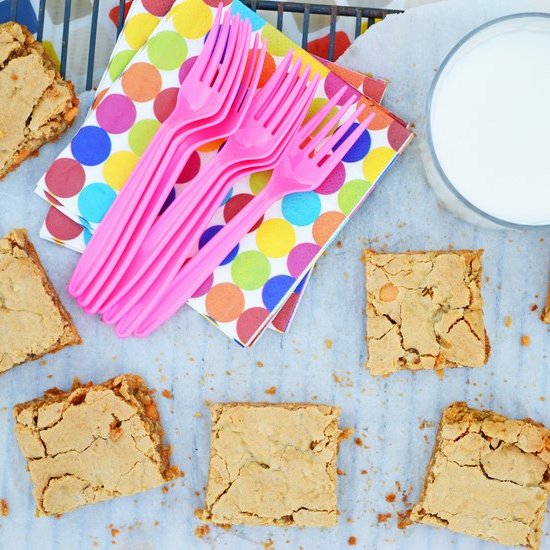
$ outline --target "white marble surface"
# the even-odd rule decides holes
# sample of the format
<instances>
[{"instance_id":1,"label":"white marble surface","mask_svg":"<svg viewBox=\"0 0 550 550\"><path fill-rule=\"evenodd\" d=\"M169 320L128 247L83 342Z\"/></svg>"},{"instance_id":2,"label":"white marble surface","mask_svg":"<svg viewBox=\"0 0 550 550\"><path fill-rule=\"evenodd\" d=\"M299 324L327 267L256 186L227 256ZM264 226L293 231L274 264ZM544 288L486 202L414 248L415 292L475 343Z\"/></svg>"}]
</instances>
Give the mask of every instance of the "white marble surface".
<instances>
[{"instance_id":1,"label":"white marble surface","mask_svg":"<svg viewBox=\"0 0 550 550\"><path fill-rule=\"evenodd\" d=\"M498 547L446 531L415 525L403 531L396 528L395 513L406 509L404 503L387 504L385 497L399 481L413 503L418 495L433 442L435 427L419 428L423 420L436 424L443 407L457 399L519 417L529 416L550 425L548 360L550 334L529 306L544 303L549 263L548 234L482 230L462 222L440 206L421 174L418 139L398 162L342 235L342 248L333 247L319 263L290 334L282 336L269 331L252 350L240 349L193 311L186 310L147 341L118 341L109 327L80 313L63 290L78 255L38 239L37 233L47 207L33 192L35 181L64 143L49 147L0 185L0 233L5 233L15 226L26 226L62 298L72 312L85 344L46 358L46 364L32 363L14 369L0 378L0 497L8 500L9 516L0 519L0 548L27 549L108 549L263 549L262 543L272 538L276 549L346 549L348 537L357 536L357 548L373 550L473 549L486 550ZM174 400L157 397L169 441L173 446L174 460L186 473L166 495L159 490L80 509L59 519L35 518L29 478L13 436L12 405L35 397L50 386L69 387L74 376L99 382L124 371L140 373L155 389L173 391ZM199 524L192 512L202 504L208 464L210 426L205 400L318 401L342 406L342 426L353 426L366 447L361 448L351 441L342 444L338 467L347 474L339 478L338 495L342 518L333 530L252 528L214 529L201 541L193 533ZM487 367L447 371L444 380L429 372L395 374L388 378L372 378L365 369L364 271L360 258L364 245L391 250L458 247L484 247L486 325L494 349ZM362 49L349 52L348 64L365 63L372 71L390 77L387 105L422 130L426 88L440 59L463 34L489 18L509 12L545 8L542 2L463 0L419 9L377 25L366 35ZM378 513L394 514L385 524L377 524ZM530 347L519 346L522 334L531 336ZM120 530L113 546L109 524ZM263 393L270 385L278 387L275 397ZM512 315L513 327L504 327L504 315ZM550 535L545 535L543 549L550 548ZM334 341L331 350L326 348L325 339Z\"/></svg>"}]
</instances>

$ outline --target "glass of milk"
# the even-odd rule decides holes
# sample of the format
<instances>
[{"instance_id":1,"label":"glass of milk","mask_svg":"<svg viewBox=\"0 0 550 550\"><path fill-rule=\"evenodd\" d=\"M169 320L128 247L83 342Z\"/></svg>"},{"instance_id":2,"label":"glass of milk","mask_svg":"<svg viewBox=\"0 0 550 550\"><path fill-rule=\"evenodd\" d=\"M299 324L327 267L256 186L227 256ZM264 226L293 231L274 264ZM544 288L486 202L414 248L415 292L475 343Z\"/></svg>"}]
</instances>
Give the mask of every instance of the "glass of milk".
<instances>
[{"instance_id":1,"label":"glass of milk","mask_svg":"<svg viewBox=\"0 0 550 550\"><path fill-rule=\"evenodd\" d=\"M476 29L459 42L444 60L434 79L429 95L427 117L427 147L422 148L428 178L440 197L449 208L470 221L495 228L550 229L550 13L521 13L494 20Z\"/></svg>"}]
</instances>

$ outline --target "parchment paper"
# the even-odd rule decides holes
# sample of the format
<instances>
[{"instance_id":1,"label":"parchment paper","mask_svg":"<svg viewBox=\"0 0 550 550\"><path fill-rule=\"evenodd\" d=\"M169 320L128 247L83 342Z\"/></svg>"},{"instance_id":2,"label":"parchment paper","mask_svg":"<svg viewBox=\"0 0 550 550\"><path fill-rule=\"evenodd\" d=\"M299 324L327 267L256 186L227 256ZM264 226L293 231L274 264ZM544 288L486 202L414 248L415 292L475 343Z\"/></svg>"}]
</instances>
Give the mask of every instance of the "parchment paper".
<instances>
[{"instance_id":1,"label":"parchment paper","mask_svg":"<svg viewBox=\"0 0 550 550\"><path fill-rule=\"evenodd\" d=\"M349 66L360 69L363 63L376 73L390 77L387 104L399 115L415 122L420 136L398 162L343 234L342 248L334 247L321 259L289 335L268 334L251 350L239 349L194 312L186 310L147 341L117 339L110 328L78 311L64 289L78 256L37 238L46 206L32 191L37 175L46 168L66 141L48 147L0 185L0 231L3 235L13 227L26 226L58 291L73 314L85 344L46 358L46 364L33 363L18 367L0 377L0 496L9 502L9 516L0 519L0 547L18 549L214 549L262 550L269 539L279 549L432 549L489 550L498 546L426 526L396 527L396 513L406 509L399 492L393 505L385 499L399 481L411 503L419 494L441 410L454 400L465 400L471 405L491 408L513 417L531 417L550 426L549 375L550 334L531 304L543 305L548 277L550 235L540 232L486 231L464 223L439 205L437 199L424 179L419 153L426 90L441 59L464 34L490 18L516 11L549 11L548 2L466 1L442 3L409 11L375 26L343 59ZM35 518L29 477L14 438L11 406L37 396L49 386L69 387L74 376L99 382L125 371L137 372L159 391L158 402L175 461L186 474L165 495L158 489L138 496L82 508L59 519ZM353 427L363 443L343 442L337 467L346 474L339 477L338 495L341 517L335 529L215 528L201 540L193 533L200 524L192 512L203 505L203 489L207 477L210 427L205 400L304 401L335 403L342 407L342 425ZM493 348L489 363L484 368L447 370L443 380L431 372L402 372L387 378L372 378L365 369L364 267L359 258L365 246L394 251L483 246L486 280L483 287L487 328ZM163 388L174 392L173 401L159 395ZM520 335L530 335L531 345L522 348ZM385 523L379 523L377 514L393 514ZM514 319L511 329L503 325L506 314ZM263 393L271 385L278 389L274 397ZM542 548L550 549L550 536L545 535ZM348 547L348 537L356 536L356 547ZM109 525L121 531L113 540Z\"/></svg>"}]
</instances>

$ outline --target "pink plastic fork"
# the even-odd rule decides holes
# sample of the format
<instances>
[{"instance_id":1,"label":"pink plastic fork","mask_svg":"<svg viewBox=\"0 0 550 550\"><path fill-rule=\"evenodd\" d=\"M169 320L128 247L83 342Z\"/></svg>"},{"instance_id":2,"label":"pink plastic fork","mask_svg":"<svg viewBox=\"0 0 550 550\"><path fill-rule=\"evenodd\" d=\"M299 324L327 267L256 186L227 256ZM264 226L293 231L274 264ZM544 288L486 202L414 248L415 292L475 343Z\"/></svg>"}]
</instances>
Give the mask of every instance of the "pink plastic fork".
<instances>
[{"instance_id":1,"label":"pink plastic fork","mask_svg":"<svg viewBox=\"0 0 550 550\"><path fill-rule=\"evenodd\" d=\"M151 226L157 215L145 221L141 216L146 206L150 204L150 195L157 190L153 180L160 162L169 152L169 144L178 133L187 137L187 151L181 151L182 156L189 156L193 150L191 136L193 132L213 127L225 118L239 92L246 56L237 46L243 45L243 37L250 36L250 24L227 12L220 23L222 11L218 9L213 27L203 49L181 86L175 109L154 137L117 199L96 231L74 273L69 290L74 297L81 297L92 283L98 288L97 277L103 281L108 277L138 224ZM157 193L160 209L170 190L163 189ZM225 53L225 57L220 67L220 61Z\"/></svg>"},{"instance_id":2,"label":"pink plastic fork","mask_svg":"<svg viewBox=\"0 0 550 550\"><path fill-rule=\"evenodd\" d=\"M208 203L204 198L213 182L218 186L224 184L229 192L230 183L225 184L234 165L252 164L260 153L263 156L276 150L277 140L272 136L264 149L248 147L243 158L232 143L241 140L253 131L260 133L260 124L250 119L269 101L282 101L285 92L289 89L299 70L299 65L295 66L290 75L286 74L293 58L290 52L284 59L275 73L268 82L254 98L247 113L248 117L224 146L217 156L195 179L188 183L185 189L156 222L142 243L139 251L135 254L131 263L125 267L125 272L108 298L102 301L98 311L105 314L104 321L111 324L120 319L139 298L136 294L125 299L125 295L129 293L143 275L149 283L153 281L163 266L158 264L156 270L149 269L154 262L161 261L157 255L170 259L169 253L179 241L172 240L171 235L176 233L176 240L186 236L181 227L189 216L197 216L201 214ZM176 177L182 171L179 166L164 177ZM300 82L305 83L306 78L302 78ZM208 223L209 217L204 223Z\"/></svg>"},{"instance_id":3,"label":"pink plastic fork","mask_svg":"<svg viewBox=\"0 0 550 550\"><path fill-rule=\"evenodd\" d=\"M226 104L218 114L214 124L197 131L179 131L168 148L152 180L150 187L144 195L139 209L134 212L134 217L138 218L135 232L127 238L117 257L111 257L93 282L79 297L79 304L89 313L97 312L121 279L145 236L157 217L178 176L188 159L191 152L201 145L215 139L227 137L238 128L250 105L260 77L266 50L266 42L259 49L259 37L256 36L250 61L246 63L250 33L249 22L236 21L241 27L239 38L226 48L224 63L233 56L233 64L224 81L218 84L219 88L213 88L218 92L223 89L229 79L233 79L230 92L226 98ZM241 79L245 66L247 67L245 77Z\"/></svg>"},{"instance_id":4,"label":"pink plastic fork","mask_svg":"<svg viewBox=\"0 0 550 550\"><path fill-rule=\"evenodd\" d=\"M288 144L302 123L318 85L319 77L315 76L306 88L310 68L305 69L301 76L297 77L301 64L297 63L287 78L292 86L290 93L284 81L271 100L264 100L257 115L252 115L243 128L229 140L220 153L221 160L218 170L209 175L209 181L215 181L219 177L217 184L188 215L183 223L168 235L161 231L167 243L151 241L159 247L152 251L144 246L142 267L138 267L141 277L123 300L119 300L104 316L105 321L111 323L121 322L117 325L117 334L122 337L129 335L139 315L146 315L149 308L154 306L153 296L161 296L163 291L176 275L183 262L191 253L208 223L237 178L256 171L271 169L278 163ZM231 162L240 151L248 157L248 162ZM270 155L259 158L259 154L265 155L268 149ZM243 149L247 139L249 146ZM164 221L162 216L157 224Z\"/></svg>"},{"instance_id":5,"label":"pink plastic fork","mask_svg":"<svg viewBox=\"0 0 550 550\"><path fill-rule=\"evenodd\" d=\"M291 193L313 191L326 179L372 121L374 114L369 115L352 130L352 126L366 106L360 105L346 121L330 136L331 132L356 100L352 97L340 110L325 123L322 122L329 110L324 109L315 115L302 129L289 146L267 185L258 196L251 201L186 264L182 268L164 293L154 309L148 308L149 316L139 315L140 325L132 332L139 337L145 337L160 326L184 305L206 279L235 247L274 202ZM309 140L313 130L321 124L319 132Z\"/></svg>"}]
</instances>

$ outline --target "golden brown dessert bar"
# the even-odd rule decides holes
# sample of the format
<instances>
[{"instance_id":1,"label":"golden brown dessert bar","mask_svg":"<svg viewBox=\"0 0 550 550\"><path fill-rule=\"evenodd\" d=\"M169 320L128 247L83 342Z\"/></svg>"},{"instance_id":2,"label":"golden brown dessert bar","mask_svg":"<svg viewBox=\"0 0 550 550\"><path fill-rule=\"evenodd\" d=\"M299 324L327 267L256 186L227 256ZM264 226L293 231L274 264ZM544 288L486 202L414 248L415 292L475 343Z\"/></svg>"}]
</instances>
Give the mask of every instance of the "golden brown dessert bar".
<instances>
[{"instance_id":1,"label":"golden brown dessert bar","mask_svg":"<svg viewBox=\"0 0 550 550\"><path fill-rule=\"evenodd\" d=\"M60 515L81 506L111 499L120 496L127 496L154 488L174 478L178 469L169 467L169 448L163 444L163 433L157 408L150 391L138 375L124 374L97 386L91 383L82 385L77 382L66 392L56 389L45 392L44 397L14 406L15 432L19 445L26 459L32 482L38 515Z\"/></svg>"},{"instance_id":2,"label":"golden brown dessert bar","mask_svg":"<svg viewBox=\"0 0 550 550\"><path fill-rule=\"evenodd\" d=\"M56 352L65 347L81 343L81 339L68 313L62 305L56 292L50 282L34 248L24 229L16 229L0 240L0 374L16 365L39 358L46 354Z\"/></svg>"},{"instance_id":3,"label":"golden brown dessert bar","mask_svg":"<svg viewBox=\"0 0 550 550\"><path fill-rule=\"evenodd\" d=\"M37 42L26 28L14 22L0 24L0 180L30 155L34 153L45 143L56 139L72 124L78 112L78 100L71 82L63 80L52 61L46 53L41 43Z\"/></svg>"},{"instance_id":4,"label":"golden brown dessert bar","mask_svg":"<svg viewBox=\"0 0 550 550\"><path fill-rule=\"evenodd\" d=\"M385 375L404 369L415 370L462 366L481 366L487 362L490 350L489 341L485 331L483 317L483 301L481 296L482 250L436 251L413 252L396 254L375 252L367 250L364 257L366 262L368 368L372 375Z\"/></svg>"},{"instance_id":5,"label":"golden brown dessert bar","mask_svg":"<svg viewBox=\"0 0 550 550\"><path fill-rule=\"evenodd\" d=\"M211 406L212 421L210 466L206 494L206 508L202 518L220 524L233 524L327 527L337 524L336 482L337 478L336 465L339 443L346 433L338 427L340 409L334 406L308 404L224 403Z\"/></svg>"},{"instance_id":6,"label":"golden brown dessert bar","mask_svg":"<svg viewBox=\"0 0 550 550\"><path fill-rule=\"evenodd\" d=\"M410 516L413 521L441 527L510 546L522 546L532 549L539 549L545 512L549 495L550 431L532 420L512 420L494 412L471 409L462 401L449 406L443 413L432 458L428 468L422 493Z\"/></svg>"},{"instance_id":7,"label":"golden brown dessert bar","mask_svg":"<svg viewBox=\"0 0 550 550\"><path fill-rule=\"evenodd\" d=\"M542 311L541 318L542 321L546 323L550 324L550 288L549 288L546 300L546 303Z\"/></svg>"}]
</instances>

